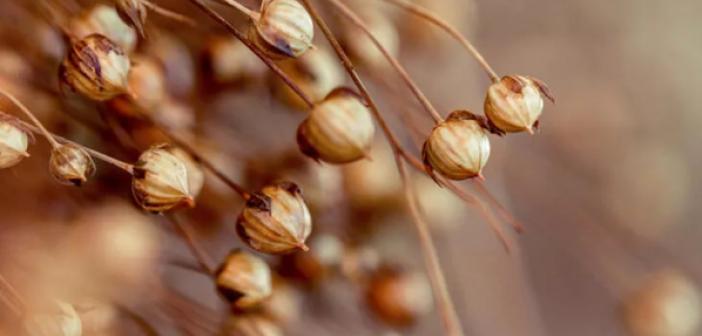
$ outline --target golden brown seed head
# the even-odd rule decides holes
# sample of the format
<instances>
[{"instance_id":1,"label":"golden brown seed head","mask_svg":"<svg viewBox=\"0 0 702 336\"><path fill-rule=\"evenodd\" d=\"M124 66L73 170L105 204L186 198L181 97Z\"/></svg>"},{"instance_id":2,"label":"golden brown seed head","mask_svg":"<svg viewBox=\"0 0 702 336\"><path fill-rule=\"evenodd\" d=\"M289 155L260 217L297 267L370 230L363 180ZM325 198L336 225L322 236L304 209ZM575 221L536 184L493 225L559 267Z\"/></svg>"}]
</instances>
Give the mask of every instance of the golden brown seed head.
<instances>
[{"instance_id":1,"label":"golden brown seed head","mask_svg":"<svg viewBox=\"0 0 702 336\"><path fill-rule=\"evenodd\" d=\"M371 114L369 110L358 95L349 89L339 88L331 92L323 101L319 103L311 110L307 119L299 126L297 138L299 147L304 154L316 160L339 164L351 162L367 157L374 138L375 128Z\"/></svg>"},{"instance_id":2,"label":"golden brown seed head","mask_svg":"<svg viewBox=\"0 0 702 336\"><path fill-rule=\"evenodd\" d=\"M145 36L144 30L144 26L146 22L148 11L142 1L138 0L115 0L115 7L122 20L128 25L135 28L141 36Z\"/></svg>"},{"instance_id":3,"label":"golden brown seed head","mask_svg":"<svg viewBox=\"0 0 702 336\"><path fill-rule=\"evenodd\" d=\"M260 17L254 24L253 30L250 31L250 37L257 45L271 57L277 58L298 57L307 51L313 44L314 28L313 21L306 9L296 0L271 0L263 2Z\"/></svg>"},{"instance_id":4,"label":"golden brown seed head","mask_svg":"<svg viewBox=\"0 0 702 336\"><path fill-rule=\"evenodd\" d=\"M383 269L377 272L370 280L366 295L368 303L375 314L386 323L399 326L404 326L409 325L415 322L417 318L429 312L433 307L433 302L431 288L427 280L422 274L416 273L408 273L395 270Z\"/></svg>"},{"instance_id":5,"label":"golden brown seed head","mask_svg":"<svg viewBox=\"0 0 702 336\"><path fill-rule=\"evenodd\" d=\"M155 212L167 211L179 206L194 207L194 199L190 192L186 165L183 161L169 151L169 145L157 145L144 152L134 166L134 171L132 183L132 189L135 200L144 210Z\"/></svg>"},{"instance_id":6,"label":"golden brown seed head","mask_svg":"<svg viewBox=\"0 0 702 336\"><path fill-rule=\"evenodd\" d=\"M302 197L302 193L298 186L290 182L283 182L264 187L261 191L252 194L240 216L237 223L237 231L244 242L254 249L264 253L277 254L286 254L299 249L308 250L305 242L311 232L312 226L310 213Z\"/></svg>"},{"instance_id":7,"label":"golden brown seed head","mask_svg":"<svg viewBox=\"0 0 702 336\"><path fill-rule=\"evenodd\" d=\"M535 78L513 75L515 76L505 76L498 82L491 85L488 90L484 106L485 114L494 128L496 128L498 133L527 131L532 133L542 112L544 103L542 95L553 101L554 100L545 84Z\"/></svg>"},{"instance_id":8,"label":"golden brown seed head","mask_svg":"<svg viewBox=\"0 0 702 336\"><path fill-rule=\"evenodd\" d=\"M51 174L55 180L62 184L69 185L80 186L88 180L95 172L95 164L89 153L79 146L72 144L64 144L52 150L49 169Z\"/></svg>"},{"instance_id":9,"label":"golden brown seed head","mask_svg":"<svg viewBox=\"0 0 702 336\"><path fill-rule=\"evenodd\" d=\"M82 336L82 325L80 317L72 305L64 302L57 301L50 311L28 315L24 319L23 323L25 331L28 336Z\"/></svg>"},{"instance_id":10,"label":"golden brown seed head","mask_svg":"<svg viewBox=\"0 0 702 336\"><path fill-rule=\"evenodd\" d=\"M193 156L188 153L184 150L178 147L168 147L168 150L185 164L187 172L188 178L188 185L191 196L195 198L199 195L202 190L204 186L205 180L205 175L201 164L196 161Z\"/></svg>"},{"instance_id":11,"label":"golden brown seed head","mask_svg":"<svg viewBox=\"0 0 702 336\"><path fill-rule=\"evenodd\" d=\"M236 250L231 252L227 258L216 273L216 284L219 292L238 309L248 309L258 305L272 294L272 284L270 268L264 260L256 256L240 250Z\"/></svg>"},{"instance_id":12,"label":"golden brown seed head","mask_svg":"<svg viewBox=\"0 0 702 336\"><path fill-rule=\"evenodd\" d=\"M283 336L282 330L274 322L267 318L257 314L246 314L242 315L235 315L230 318L225 325L225 331L224 335L239 336Z\"/></svg>"},{"instance_id":13,"label":"golden brown seed head","mask_svg":"<svg viewBox=\"0 0 702 336\"><path fill-rule=\"evenodd\" d=\"M473 177L479 176L490 155L490 145L487 131L485 130L483 120L467 111L455 111L447 119L434 127L423 147L422 154L425 165L432 171L436 171L447 178L455 180L461 180Z\"/></svg>"},{"instance_id":14,"label":"golden brown seed head","mask_svg":"<svg viewBox=\"0 0 702 336\"><path fill-rule=\"evenodd\" d=\"M0 119L0 169L9 168L19 163L23 159L29 156L27 152L29 141L28 133L19 127L16 123L11 120L4 120Z\"/></svg>"},{"instance_id":15,"label":"golden brown seed head","mask_svg":"<svg viewBox=\"0 0 702 336\"><path fill-rule=\"evenodd\" d=\"M137 32L132 27L128 25L128 21L125 22L116 8L103 4L98 4L87 10L82 14L72 19L69 25L70 32L78 39L82 39L90 35L97 34L103 35L112 41L128 54L133 52L136 47L138 40Z\"/></svg>"},{"instance_id":16,"label":"golden brown seed head","mask_svg":"<svg viewBox=\"0 0 702 336\"><path fill-rule=\"evenodd\" d=\"M343 84L344 79L343 72L337 58L327 50L322 48L317 48L306 53L299 58L287 60L280 63L281 68L300 88L308 97L314 101L322 100L326 96L335 88ZM274 89L277 96L281 98L283 102L294 108L302 110L306 110L308 106L294 91L281 80L274 81Z\"/></svg>"},{"instance_id":17,"label":"golden brown seed head","mask_svg":"<svg viewBox=\"0 0 702 336\"><path fill-rule=\"evenodd\" d=\"M89 98L98 101L105 101L127 92L127 81L130 69L130 60L120 47L104 36L95 34L87 36L74 44L62 64L59 71L61 82L72 89Z\"/></svg>"}]
</instances>

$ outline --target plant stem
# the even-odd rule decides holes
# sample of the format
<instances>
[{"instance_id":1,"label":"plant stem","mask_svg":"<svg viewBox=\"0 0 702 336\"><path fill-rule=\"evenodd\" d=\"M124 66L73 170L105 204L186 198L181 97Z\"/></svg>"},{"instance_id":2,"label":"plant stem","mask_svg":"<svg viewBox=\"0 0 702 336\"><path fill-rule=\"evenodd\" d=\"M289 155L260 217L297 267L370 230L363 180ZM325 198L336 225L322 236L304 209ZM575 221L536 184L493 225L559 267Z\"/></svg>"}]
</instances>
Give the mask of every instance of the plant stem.
<instances>
[{"instance_id":1,"label":"plant stem","mask_svg":"<svg viewBox=\"0 0 702 336\"><path fill-rule=\"evenodd\" d=\"M384 0L404 9L434 24L456 39L478 62L484 69L491 80L495 83L499 81L499 77L485 59L468 39L455 28L437 15L426 9L418 5L407 0Z\"/></svg>"},{"instance_id":2,"label":"plant stem","mask_svg":"<svg viewBox=\"0 0 702 336\"><path fill-rule=\"evenodd\" d=\"M199 265L202 270L206 272L210 275L214 274L213 268L210 266L212 262L210 256L196 243L191 231L187 225L179 220L173 215L169 215L168 217L174 225L176 229L186 243Z\"/></svg>"},{"instance_id":3,"label":"plant stem","mask_svg":"<svg viewBox=\"0 0 702 336\"><path fill-rule=\"evenodd\" d=\"M11 311L18 317L20 317L24 314L23 311L26 307L26 303L23 298L19 293L5 278L1 273L0 276L0 298Z\"/></svg>"},{"instance_id":4,"label":"plant stem","mask_svg":"<svg viewBox=\"0 0 702 336\"><path fill-rule=\"evenodd\" d=\"M148 0L138 0L151 10L160 15L167 18L177 21L185 23L191 26L196 26L196 22L193 20L185 16L180 14L164 8Z\"/></svg>"},{"instance_id":5,"label":"plant stem","mask_svg":"<svg viewBox=\"0 0 702 336\"><path fill-rule=\"evenodd\" d=\"M248 8L237 1L235 0L218 0L221 2L236 9L241 12L255 22L259 20L260 18L260 13L259 13Z\"/></svg>"},{"instance_id":6,"label":"plant stem","mask_svg":"<svg viewBox=\"0 0 702 336\"><path fill-rule=\"evenodd\" d=\"M23 104L13 95L1 88L0 89L0 93L9 99L14 104L19 107L22 112L39 128L41 134L44 136L54 149L61 146L51 134L27 107Z\"/></svg>"},{"instance_id":7,"label":"plant stem","mask_svg":"<svg viewBox=\"0 0 702 336\"><path fill-rule=\"evenodd\" d=\"M403 80L422 105L427 112L429 113L436 123L441 123L443 119L436 109L410 76L404 67L400 63L397 58L392 55L388 51L370 30L360 17L353 12L347 5L338 0L327 0L339 9L340 12L367 35L378 49L390 63L393 67L400 75Z\"/></svg>"}]
</instances>

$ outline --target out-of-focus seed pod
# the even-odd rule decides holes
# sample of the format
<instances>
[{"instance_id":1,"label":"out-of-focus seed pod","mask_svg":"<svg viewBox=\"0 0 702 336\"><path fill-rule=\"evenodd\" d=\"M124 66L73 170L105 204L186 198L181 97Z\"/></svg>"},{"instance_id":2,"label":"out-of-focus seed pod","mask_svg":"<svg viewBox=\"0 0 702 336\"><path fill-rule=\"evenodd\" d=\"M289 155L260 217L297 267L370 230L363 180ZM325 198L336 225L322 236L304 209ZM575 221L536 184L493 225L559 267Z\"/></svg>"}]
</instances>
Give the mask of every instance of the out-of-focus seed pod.
<instances>
[{"instance_id":1,"label":"out-of-focus seed pod","mask_svg":"<svg viewBox=\"0 0 702 336\"><path fill-rule=\"evenodd\" d=\"M372 148L372 160L364 160L345 165L343 167L345 189L353 205L358 208L392 208L401 201L402 184L396 169L395 162L392 150L390 146L380 141L375 141Z\"/></svg>"},{"instance_id":2,"label":"out-of-focus seed pod","mask_svg":"<svg viewBox=\"0 0 702 336\"><path fill-rule=\"evenodd\" d=\"M374 138L375 128L371 114L369 110L360 97L351 90L346 88L338 88L331 92L323 101L319 103L310 111L309 115L298 128L297 140L302 153L316 160L339 164L352 162L367 157Z\"/></svg>"},{"instance_id":3,"label":"out-of-focus seed pod","mask_svg":"<svg viewBox=\"0 0 702 336\"><path fill-rule=\"evenodd\" d=\"M23 159L29 156L27 152L29 141L29 137L28 133L19 127L16 123L9 119L5 118L0 118L0 169L9 168L19 163Z\"/></svg>"},{"instance_id":4,"label":"out-of-focus seed pod","mask_svg":"<svg viewBox=\"0 0 702 336\"><path fill-rule=\"evenodd\" d=\"M285 324L297 321L301 316L303 301L303 295L300 290L296 287L287 283L280 279L275 279L273 282L273 290L271 296L263 302L261 309L262 313L269 317L278 323Z\"/></svg>"},{"instance_id":5,"label":"out-of-focus seed pod","mask_svg":"<svg viewBox=\"0 0 702 336\"><path fill-rule=\"evenodd\" d=\"M82 336L82 326L81 321L76 311L72 305L60 301L56 301L55 306L49 311L40 313L32 314L26 317L23 323L26 332L28 336Z\"/></svg>"},{"instance_id":6,"label":"out-of-focus seed pod","mask_svg":"<svg viewBox=\"0 0 702 336\"><path fill-rule=\"evenodd\" d=\"M469 36L474 32L479 20L478 15L478 9L474 0L413 0L414 3L430 11L445 21L458 30ZM430 23L424 19L408 11L403 11L400 16L400 25L402 32L407 34L407 37L411 39L413 45L420 43L422 47L432 46L432 52L436 51L435 47L448 45L448 42L454 42L449 35L438 29L433 29Z\"/></svg>"},{"instance_id":7,"label":"out-of-focus seed pod","mask_svg":"<svg viewBox=\"0 0 702 336\"><path fill-rule=\"evenodd\" d=\"M159 64L153 59L146 57L132 57L133 63L128 76L128 83L129 91L133 93L133 98L138 105L144 109L151 110L155 108L168 97L163 70Z\"/></svg>"},{"instance_id":8,"label":"out-of-focus seed pod","mask_svg":"<svg viewBox=\"0 0 702 336\"><path fill-rule=\"evenodd\" d=\"M534 128L538 127L538 121L543 109L544 104L542 95L552 101L555 101L547 87L544 83L534 78L515 75L511 76L505 76L498 82L491 85L488 90L484 106L485 114L494 130L498 133L503 134L509 132L519 132L526 131L533 134Z\"/></svg>"},{"instance_id":9,"label":"out-of-focus seed pod","mask_svg":"<svg viewBox=\"0 0 702 336\"><path fill-rule=\"evenodd\" d=\"M702 303L698 289L688 277L676 271L671 270L656 274L639 288L624 304L624 316L626 324L633 336L688 336L697 335L702 317Z\"/></svg>"},{"instance_id":10,"label":"out-of-focus seed pod","mask_svg":"<svg viewBox=\"0 0 702 336\"><path fill-rule=\"evenodd\" d=\"M447 119L434 127L423 146L422 155L426 167L432 171L436 171L447 178L455 180L461 180L482 175L481 171L487 162L490 154L490 145L488 135L483 120L467 111L457 111L450 114Z\"/></svg>"},{"instance_id":11,"label":"out-of-focus seed pod","mask_svg":"<svg viewBox=\"0 0 702 336\"><path fill-rule=\"evenodd\" d=\"M59 72L61 82L74 90L91 99L98 101L105 101L127 92L128 77L130 69L130 60L120 47L104 36L95 34L90 35L75 43L62 63Z\"/></svg>"},{"instance_id":12,"label":"out-of-focus seed pod","mask_svg":"<svg viewBox=\"0 0 702 336\"><path fill-rule=\"evenodd\" d=\"M305 284L315 285L330 276L332 272L336 270L341 263L344 251L344 245L336 236L329 234L323 234L312 238L310 245L310 252L299 252L284 256L281 261L281 275L298 278L304 281Z\"/></svg>"},{"instance_id":13,"label":"out-of-focus seed pod","mask_svg":"<svg viewBox=\"0 0 702 336\"><path fill-rule=\"evenodd\" d=\"M272 284L270 268L264 260L252 254L239 250L234 250L229 255L224 262L216 272L216 283L218 291L236 308L244 310L252 308L258 305L270 296L272 292Z\"/></svg>"},{"instance_id":14,"label":"out-of-focus seed pod","mask_svg":"<svg viewBox=\"0 0 702 336\"><path fill-rule=\"evenodd\" d=\"M335 88L343 84L344 77L337 58L326 49L318 48L306 53L297 59L289 60L279 63L282 69L299 87L308 97L314 101L320 101ZM307 108L306 103L288 86L281 79L274 79L273 86L276 95L285 103L294 108L302 110Z\"/></svg>"},{"instance_id":15,"label":"out-of-focus seed pod","mask_svg":"<svg viewBox=\"0 0 702 336\"><path fill-rule=\"evenodd\" d=\"M264 187L261 191L252 194L240 216L237 223L237 231L244 242L254 249L264 253L277 254L284 254L292 252L298 249L309 250L305 243L311 232L312 226L310 213L302 197L302 193L298 186L290 182L282 182L277 184Z\"/></svg>"},{"instance_id":16,"label":"out-of-focus seed pod","mask_svg":"<svg viewBox=\"0 0 702 336\"><path fill-rule=\"evenodd\" d=\"M233 316L228 320L224 326L225 330L223 335L230 336L282 336L283 333L279 326L269 319L260 315L249 314L247 315L241 315Z\"/></svg>"},{"instance_id":17,"label":"out-of-focus seed pod","mask_svg":"<svg viewBox=\"0 0 702 336\"><path fill-rule=\"evenodd\" d=\"M413 323L420 317L431 311L433 307L433 301L431 289L427 279L421 273L407 273L399 271L386 269L380 269L371 279L367 291L367 301L371 309L375 315L385 322L392 325L403 326L409 325Z\"/></svg>"},{"instance_id":18,"label":"out-of-focus seed pod","mask_svg":"<svg viewBox=\"0 0 702 336\"><path fill-rule=\"evenodd\" d=\"M187 97L192 91L195 85L196 79L195 65L190 51L183 41L174 36L162 34L152 34L155 36L150 36L149 42L146 48L148 54L158 60L163 69L168 90L172 95L180 98Z\"/></svg>"},{"instance_id":19,"label":"out-of-focus seed pod","mask_svg":"<svg viewBox=\"0 0 702 336\"><path fill-rule=\"evenodd\" d=\"M344 25L343 39L345 47L358 63L372 69L381 69L389 67L390 65L381 51L375 45L369 36L361 29L355 25L351 24ZM384 47L392 56L398 56L400 49L400 39L397 29L391 19L381 11L377 10L363 10L359 14L371 33Z\"/></svg>"},{"instance_id":20,"label":"out-of-focus seed pod","mask_svg":"<svg viewBox=\"0 0 702 336\"><path fill-rule=\"evenodd\" d=\"M169 147L168 149L172 154L178 158L185 164L187 172L188 178L188 185L190 193L195 199L201 192L205 182L205 174L201 164L196 161L192 156L184 150L178 147Z\"/></svg>"},{"instance_id":21,"label":"out-of-focus seed pod","mask_svg":"<svg viewBox=\"0 0 702 336\"><path fill-rule=\"evenodd\" d=\"M72 20L69 25L69 30L76 38L81 39L91 35L97 34L105 36L116 44L120 46L121 49L127 53L131 53L136 47L138 41L137 34L134 28L130 27L119 15L117 10L113 7L102 4L98 4L91 8Z\"/></svg>"},{"instance_id":22,"label":"out-of-focus seed pod","mask_svg":"<svg viewBox=\"0 0 702 336\"><path fill-rule=\"evenodd\" d=\"M262 77L266 73L267 69L265 65L249 48L236 38L231 36L219 36L211 39L207 44L204 52L205 66L208 73L215 84L241 83L251 79Z\"/></svg>"},{"instance_id":23,"label":"out-of-focus seed pod","mask_svg":"<svg viewBox=\"0 0 702 336\"><path fill-rule=\"evenodd\" d=\"M187 168L184 162L169 151L169 145L157 145L142 153L135 165L132 183L132 189L135 200L144 210L155 212L161 212L170 210L179 206L193 207L195 202L188 185L188 179Z\"/></svg>"},{"instance_id":24,"label":"out-of-focus seed pod","mask_svg":"<svg viewBox=\"0 0 702 336\"><path fill-rule=\"evenodd\" d=\"M416 191L417 199L420 208L428 223L433 230L449 231L458 227L462 220L465 220L466 208L465 203L457 196L449 190L438 185L428 177L422 176L413 178L412 185Z\"/></svg>"},{"instance_id":25,"label":"out-of-focus seed pod","mask_svg":"<svg viewBox=\"0 0 702 336\"><path fill-rule=\"evenodd\" d=\"M144 26L146 22L148 10L141 0L115 0L115 7L119 15L125 23L137 30L142 37L145 36L144 30Z\"/></svg>"},{"instance_id":26,"label":"out-of-focus seed pod","mask_svg":"<svg viewBox=\"0 0 702 336\"><path fill-rule=\"evenodd\" d=\"M368 278L378 270L381 264L381 258L378 252L373 248L369 246L354 246L345 250L341 261L340 268L342 275L350 279L360 282L364 279Z\"/></svg>"},{"instance_id":27,"label":"out-of-focus seed pod","mask_svg":"<svg viewBox=\"0 0 702 336\"><path fill-rule=\"evenodd\" d=\"M275 58L298 57L307 51L313 44L314 30L313 20L305 8L296 0L269 0L263 1L259 19L255 22L249 35L253 42L271 57Z\"/></svg>"},{"instance_id":28,"label":"out-of-focus seed pod","mask_svg":"<svg viewBox=\"0 0 702 336\"><path fill-rule=\"evenodd\" d=\"M56 181L62 184L69 185L80 186L88 180L95 172L96 168L93 160L89 153L82 148L74 144L63 144L53 149L51 155L50 160L49 171Z\"/></svg>"}]
</instances>

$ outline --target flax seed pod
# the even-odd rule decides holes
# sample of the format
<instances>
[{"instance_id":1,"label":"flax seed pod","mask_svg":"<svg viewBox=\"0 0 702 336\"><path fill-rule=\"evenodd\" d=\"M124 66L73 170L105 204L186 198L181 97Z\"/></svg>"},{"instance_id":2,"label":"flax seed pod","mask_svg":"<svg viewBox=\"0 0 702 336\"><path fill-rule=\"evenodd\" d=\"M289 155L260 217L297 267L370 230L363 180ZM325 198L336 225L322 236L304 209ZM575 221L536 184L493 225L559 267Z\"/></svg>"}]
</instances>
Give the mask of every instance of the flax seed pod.
<instances>
[{"instance_id":1,"label":"flax seed pod","mask_svg":"<svg viewBox=\"0 0 702 336\"><path fill-rule=\"evenodd\" d=\"M498 133L504 134L505 133L526 131L533 134L534 128L538 127L538 121L544 107L543 97L550 99L553 103L554 99L550 93L546 85L540 81L534 78L515 75L516 76L505 76L498 82L490 86L488 90L484 105L485 113L492 127Z\"/></svg>"},{"instance_id":2,"label":"flax seed pod","mask_svg":"<svg viewBox=\"0 0 702 336\"><path fill-rule=\"evenodd\" d=\"M450 114L447 119L434 127L423 146L422 155L425 164L430 171L435 171L447 178L455 180L461 180L479 176L490 155L490 145L487 132L483 121L478 117L467 111L457 111Z\"/></svg>"},{"instance_id":3,"label":"flax seed pod","mask_svg":"<svg viewBox=\"0 0 702 336\"><path fill-rule=\"evenodd\" d=\"M314 27L312 19L306 9L297 0L269 0L262 2L262 6L260 16L254 23L249 35L253 42L271 57L276 58L299 57L313 45Z\"/></svg>"},{"instance_id":4,"label":"flax seed pod","mask_svg":"<svg viewBox=\"0 0 702 336\"><path fill-rule=\"evenodd\" d=\"M69 22L69 30L76 38L81 39L94 34L99 34L108 38L116 44L128 54L134 51L138 42L137 33L134 28L130 27L120 16L117 10L113 7L102 4L98 4L91 8Z\"/></svg>"},{"instance_id":5,"label":"flax seed pod","mask_svg":"<svg viewBox=\"0 0 702 336\"><path fill-rule=\"evenodd\" d=\"M426 314L432 310L433 306L433 301L431 289L427 279L420 273L405 272L391 269L381 269L371 277L366 294L367 301L371 309L378 318L389 324L399 326L405 326L413 324L419 317Z\"/></svg>"},{"instance_id":6,"label":"flax seed pod","mask_svg":"<svg viewBox=\"0 0 702 336\"><path fill-rule=\"evenodd\" d=\"M66 185L82 186L95 172L95 164L89 153L79 146L69 143L58 147L52 150L50 161L49 170L54 179L60 183Z\"/></svg>"},{"instance_id":7,"label":"flax seed pod","mask_svg":"<svg viewBox=\"0 0 702 336\"><path fill-rule=\"evenodd\" d=\"M169 151L169 145L157 145L144 152L134 166L134 173L132 181L132 189L135 200L144 210L155 212L161 212L170 210L179 206L193 207L195 203L194 199L189 190L187 168L184 162Z\"/></svg>"},{"instance_id":8,"label":"flax seed pod","mask_svg":"<svg viewBox=\"0 0 702 336\"><path fill-rule=\"evenodd\" d=\"M239 250L234 250L229 255L217 271L215 276L217 288L221 295L227 299L235 308L243 310L252 308L260 304L272 294L272 287L271 272L269 267L263 259L246 252Z\"/></svg>"},{"instance_id":9,"label":"flax seed pod","mask_svg":"<svg viewBox=\"0 0 702 336\"><path fill-rule=\"evenodd\" d=\"M359 96L349 89L345 88L338 88L333 91L321 102L317 104L310 112L308 118L304 120L298 129L297 139L299 147L304 154L314 159L337 164L348 163L367 157L374 138L375 128L370 112Z\"/></svg>"},{"instance_id":10,"label":"flax seed pod","mask_svg":"<svg viewBox=\"0 0 702 336\"><path fill-rule=\"evenodd\" d=\"M29 156L27 152L29 141L29 136L27 132L22 129L14 122L10 119L0 117L0 169L9 168L19 163L23 159Z\"/></svg>"},{"instance_id":11,"label":"flax seed pod","mask_svg":"<svg viewBox=\"0 0 702 336\"><path fill-rule=\"evenodd\" d=\"M28 336L82 336L82 326L80 318L73 306L67 303L60 301L56 301L54 305L50 310L43 312L29 315L24 319L23 323L25 331Z\"/></svg>"},{"instance_id":12,"label":"flax seed pod","mask_svg":"<svg viewBox=\"0 0 702 336\"><path fill-rule=\"evenodd\" d=\"M286 254L299 249L308 250L305 242L311 232L312 226L310 213L302 197L302 193L298 186L290 182L283 182L264 187L261 191L255 193L247 200L246 205L237 222L237 232L244 242L254 249L264 253L277 254Z\"/></svg>"},{"instance_id":13,"label":"flax seed pod","mask_svg":"<svg viewBox=\"0 0 702 336\"><path fill-rule=\"evenodd\" d=\"M144 30L144 26L146 22L148 11L147 9L141 0L115 0L115 7L119 15L126 24L136 29L142 37L145 36Z\"/></svg>"},{"instance_id":14,"label":"flax seed pod","mask_svg":"<svg viewBox=\"0 0 702 336\"><path fill-rule=\"evenodd\" d=\"M192 156L184 150L178 147L168 147L169 152L181 160L186 167L188 178L188 186L191 196L195 198L200 194L204 186L205 180L205 174L201 164L196 161Z\"/></svg>"},{"instance_id":15,"label":"flax seed pod","mask_svg":"<svg viewBox=\"0 0 702 336\"><path fill-rule=\"evenodd\" d=\"M90 35L75 43L62 63L59 72L61 83L89 98L98 101L105 101L127 92L127 82L130 69L130 60L120 47L104 36L95 34Z\"/></svg>"},{"instance_id":16,"label":"flax seed pod","mask_svg":"<svg viewBox=\"0 0 702 336\"><path fill-rule=\"evenodd\" d=\"M279 63L282 69L300 88L308 97L314 101L320 101L335 88L343 84L344 78L342 70L336 57L327 50L322 48L317 48L306 53L298 58ZM303 110L307 108L306 103L287 85L281 79L274 79L273 86L274 91L281 100L288 105L296 109Z\"/></svg>"}]
</instances>

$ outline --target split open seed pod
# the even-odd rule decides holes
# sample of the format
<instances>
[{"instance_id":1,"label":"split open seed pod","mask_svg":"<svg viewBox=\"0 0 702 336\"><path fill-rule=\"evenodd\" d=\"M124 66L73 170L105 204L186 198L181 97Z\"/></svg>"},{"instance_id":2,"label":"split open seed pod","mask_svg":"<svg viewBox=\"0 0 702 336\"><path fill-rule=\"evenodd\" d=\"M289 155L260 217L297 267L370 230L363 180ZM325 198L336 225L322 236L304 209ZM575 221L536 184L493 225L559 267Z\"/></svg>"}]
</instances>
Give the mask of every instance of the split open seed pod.
<instances>
[{"instance_id":1,"label":"split open seed pod","mask_svg":"<svg viewBox=\"0 0 702 336\"><path fill-rule=\"evenodd\" d=\"M155 212L164 212L180 206L194 207L195 203L194 199L190 192L188 181L187 167L183 161L169 151L169 145L157 145L145 151L134 165L134 172L132 182L132 189L135 200L144 210Z\"/></svg>"},{"instance_id":2,"label":"split open seed pod","mask_svg":"<svg viewBox=\"0 0 702 336\"><path fill-rule=\"evenodd\" d=\"M0 169L9 168L19 163L23 159L29 156L27 152L29 141L29 137L28 133L18 126L16 122L6 118L0 118Z\"/></svg>"},{"instance_id":3,"label":"split open seed pod","mask_svg":"<svg viewBox=\"0 0 702 336\"><path fill-rule=\"evenodd\" d=\"M496 133L500 134L526 131L533 134L534 129L538 127L538 121L542 113L544 105L543 96L554 102L555 100L544 83L534 78L515 75L511 76L505 76L498 82L491 85L488 90L484 106L485 113L490 123L491 127Z\"/></svg>"},{"instance_id":4,"label":"split open seed pod","mask_svg":"<svg viewBox=\"0 0 702 336\"><path fill-rule=\"evenodd\" d=\"M271 57L276 58L299 57L304 53L313 45L314 29L313 21L310 15L303 5L295 0L268 0L262 2L260 16L255 22L249 34L254 43Z\"/></svg>"},{"instance_id":5,"label":"split open seed pod","mask_svg":"<svg viewBox=\"0 0 702 336\"><path fill-rule=\"evenodd\" d=\"M50 160L49 171L56 181L62 184L67 185L82 186L95 172L96 168L93 160L89 153L82 148L74 144L69 144L60 145L60 146L52 150Z\"/></svg>"},{"instance_id":6,"label":"split open seed pod","mask_svg":"<svg viewBox=\"0 0 702 336\"><path fill-rule=\"evenodd\" d=\"M264 260L252 254L237 249L231 252L224 262L216 272L216 282L217 288L221 295L229 301L235 308L244 310L257 306L271 295L272 291L272 284L270 268Z\"/></svg>"}]
</instances>

